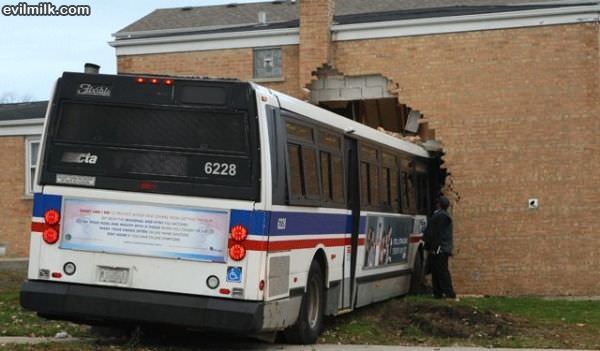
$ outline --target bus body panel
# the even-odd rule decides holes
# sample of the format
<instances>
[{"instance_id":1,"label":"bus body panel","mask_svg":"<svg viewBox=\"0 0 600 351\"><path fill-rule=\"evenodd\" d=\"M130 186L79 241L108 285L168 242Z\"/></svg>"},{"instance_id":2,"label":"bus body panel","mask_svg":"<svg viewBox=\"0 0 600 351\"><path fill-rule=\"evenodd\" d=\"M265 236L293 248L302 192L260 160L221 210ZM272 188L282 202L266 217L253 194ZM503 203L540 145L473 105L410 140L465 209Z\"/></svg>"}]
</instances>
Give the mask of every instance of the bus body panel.
<instances>
[{"instance_id":1,"label":"bus body panel","mask_svg":"<svg viewBox=\"0 0 600 351\"><path fill-rule=\"evenodd\" d=\"M44 161L49 159L45 148L52 109L57 109L56 93L48 109L36 179L38 193L34 201L28 279L21 293L22 306L54 318L94 322L102 321L162 323L201 328L228 330L250 333L283 329L295 323L299 315L312 261L322 257L324 261L323 273L326 292L326 313L334 315L373 302L408 293L412 266L418 250L421 226L415 224L408 237L404 262L366 268L368 234L366 226L369 217L377 216L409 219L421 225L424 217L361 211L355 250L352 245L353 219L351 209L339 208L281 205L273 192L274 179L273 170L278 145L271 142L272 137L280 138L285 146L286 135L280 135L281 130L269 130L269 113L278 109L284 109L311 118L318 123L353 138L374 140L387 146L420 157L429 157L424 149L278 92L250 83L255 105L246 109L256 112L257 146L259 150L258 197L253 200L235 199L235 191L228 191L228 198L208 197L95 188L64 186L53 184L40 186ZM65 202L75 203L80 200L89 201L100 206L124 205L140 211L147 208L155 210L188 209L199 211L227 211L228 229L240 223L248 229L248 237L243 243L247 254L242 261L234 261L226 252L224 262L208 262L147 255L85 250L61 249L61 244L47 244L42 238L45 211L58 205L62 215ZM99 282L99 274L105 267L109 273L112 269L127 269L131 275L125 284ZM74 275L64 274L64 264L71 261L78 267ZM210 275L219 278L219 287L212 289L207 286ZM229 272L232 267L241 273L241 279L230 279ZM356 262L355 280L351 282L352 262ZM114 76L101 76L100 80L108 84ZM229 238L225 247L229 248L236 242ZM61 221L60 240L64 240L63 226ZM140 95L134 103L143 104ZM162 96L163 104L172 100ZM200 81L188 84L205 84Z\"/></svg>"}]
</instances>

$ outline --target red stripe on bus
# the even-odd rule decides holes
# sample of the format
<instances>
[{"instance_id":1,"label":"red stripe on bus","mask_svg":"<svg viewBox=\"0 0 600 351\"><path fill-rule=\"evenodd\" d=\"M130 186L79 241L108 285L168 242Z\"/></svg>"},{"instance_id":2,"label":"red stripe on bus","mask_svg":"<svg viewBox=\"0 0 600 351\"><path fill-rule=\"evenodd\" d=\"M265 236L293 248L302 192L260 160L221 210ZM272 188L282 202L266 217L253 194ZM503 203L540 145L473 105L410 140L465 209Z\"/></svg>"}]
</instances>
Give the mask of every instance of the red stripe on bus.
<instances>
[{"instance_id":1,"label":"red stripe on bus","mask_svg":"<svg viewBox=\"0 0 600 351\"><path fill-rule=\"evenodd\" d=\"M260 241L248 240L243 242L243 246L248 250L257 251L277 251L297 249L313 248L319 245L323 245L327 247L332 247L350 245L351 243L350 238L337 238L333 239L314 239L298 240L276 241L266 242L268 241ZM359 238L358 245L364 245L366 239L362 238ZM233 243L230 240L230 245Z\"/></svg>"},{"instance_id":2,"label":"red stripe on bus","mask_svg":"<svg viewBox=\"0 0 600 351\"><path fill-rule=\"evenodd\" d=\"M31 231L34 232L40 232L40 233L44 231L45 225L44 223L32 222L31 227Z\"/></svg>"}]
</instances>

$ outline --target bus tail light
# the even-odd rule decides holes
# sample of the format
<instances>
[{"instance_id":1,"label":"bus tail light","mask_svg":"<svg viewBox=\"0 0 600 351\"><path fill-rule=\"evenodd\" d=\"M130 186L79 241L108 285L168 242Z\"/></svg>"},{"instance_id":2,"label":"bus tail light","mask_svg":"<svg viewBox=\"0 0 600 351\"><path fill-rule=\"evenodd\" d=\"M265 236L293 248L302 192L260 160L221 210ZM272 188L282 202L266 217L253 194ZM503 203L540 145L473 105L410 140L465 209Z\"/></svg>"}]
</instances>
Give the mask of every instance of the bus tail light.
<instances>
[{"instance_id":1,"label":"bus tail light","mask_svg":"<svg viewBox=\"0 0 600 351\"><path fill-rule=\"evenodd\" d=\"M245 257L246 253L246 249L240 244L233 244L229 249L229 254L232 259L236 261L240 261L241 260Z\"/></svg>"},{"instance_id":2,"label":"bus tail light","mask_svg":"<svg viewBox=\"0 0 600 351\"><path fill-rule=\"evenodd\" d=\"M43 231L43 240L48 244L53 244L57 242L59 237L58 231L55 229L51 227L47 228Z\"/></svg>"},{"instance_id":3,"label":"bus tail light","mask_svg":"<svg viewBox=\"0 0 600 351\"><path fill-rule=\"evenodd\" d=\"M165 79L164 82L165 85L167 86L171 86L173 84L173 80L169 79Z\"/></svg>"},{"instance_id":4,"label":"bus tail light","mask_svg":"<svg viewBox=\"0 0 600 351\"><path fill-rule=\"evenodd\" d=\"M231 238L236 241L240 242L246 239L248 235L248 231L247 228L242 225L235 225L235 226L231 228Z\"/></svg>"},{"instance_id":5,"label":"bus tail light","mask_svg":"<svg viewBox=\"0 0 600 351\"><path fill-rule=\"evenodd\" d=\"M44 241L48 244L53 244L57 242L59 238L58 225L60 222L60 214L57 210L53 209L48 209L44 214L44 229L42 235Z\"/></svg>"},{"instance_id":6,"label":"bus tail light","mask_svg":"<svg viewBox=\"0 0 600 351\"><path fill-rule=\"evenodd\" d=\"M143 84L145 81L146 80L142 77L138 77L137 79L136 77L136 82L139 84Z\"/></svg>"},{"instance_id":7,"label":"bus tail light","mask_svg":"<svg viewBox=\"0 0 600 351\"><path fill-rule=\"evenodd\" d=\"M60 216L59 212L53 209L49 209L51 210L46 211L44 215L45 222L50 225L54 225L58 223L60 220Z\"/></svg>"}]
</instances>

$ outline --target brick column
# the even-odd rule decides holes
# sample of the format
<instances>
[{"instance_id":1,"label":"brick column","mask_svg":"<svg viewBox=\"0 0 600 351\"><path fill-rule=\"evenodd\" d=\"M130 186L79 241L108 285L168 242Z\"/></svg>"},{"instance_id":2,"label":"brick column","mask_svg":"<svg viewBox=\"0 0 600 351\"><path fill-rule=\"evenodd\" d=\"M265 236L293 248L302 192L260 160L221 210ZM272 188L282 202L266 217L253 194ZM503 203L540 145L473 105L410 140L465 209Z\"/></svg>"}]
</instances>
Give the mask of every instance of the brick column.
<instances>
[{"instance_id":1,"label":"brick column","mask_svg":"<svg viewBox=\"0 0 600 351\"><path fill-rule=\"evenodd\" d=\"M300 38L299 61L299 78L300 88L306 88L314 77L312 75L313 71L325 64L332 64L331 45L331 26L335 10L335 4L334 0L299 0L300 8Z\"/></svg>"}]
</instances>

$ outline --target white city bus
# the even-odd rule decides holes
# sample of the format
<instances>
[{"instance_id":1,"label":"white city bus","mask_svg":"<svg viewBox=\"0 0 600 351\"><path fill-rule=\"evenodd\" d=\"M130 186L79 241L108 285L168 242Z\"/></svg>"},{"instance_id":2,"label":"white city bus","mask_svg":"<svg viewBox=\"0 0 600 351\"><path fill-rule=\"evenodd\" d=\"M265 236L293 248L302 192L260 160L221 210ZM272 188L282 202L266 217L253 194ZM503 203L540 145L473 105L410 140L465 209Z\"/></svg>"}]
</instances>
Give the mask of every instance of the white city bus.
<instances>
[{"instance_id":1,"label":"white city bus","mask_svg":"<svg viewBox=\"0 0 600 351\"><path fill-rule=\"evenodd\" d=\"M412 281L419 281L421 270L420 239L433 194L439 191L439 159L421 148L310 104L251 83L236 81L71 73L64 73L58 81L47 113L36 177L28 277L21 290L21 305L47 318L91 323L160 324L252 334L282 331L291 343L312 343L319 337L325 315L336 315L371 303L408 293Z\"/></svg>"}]
</instances>

